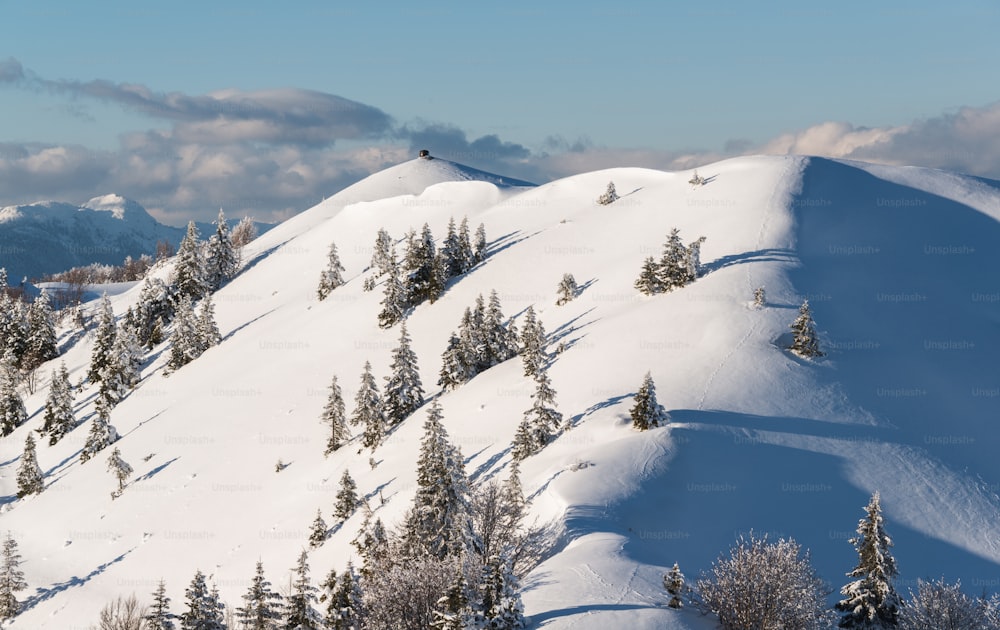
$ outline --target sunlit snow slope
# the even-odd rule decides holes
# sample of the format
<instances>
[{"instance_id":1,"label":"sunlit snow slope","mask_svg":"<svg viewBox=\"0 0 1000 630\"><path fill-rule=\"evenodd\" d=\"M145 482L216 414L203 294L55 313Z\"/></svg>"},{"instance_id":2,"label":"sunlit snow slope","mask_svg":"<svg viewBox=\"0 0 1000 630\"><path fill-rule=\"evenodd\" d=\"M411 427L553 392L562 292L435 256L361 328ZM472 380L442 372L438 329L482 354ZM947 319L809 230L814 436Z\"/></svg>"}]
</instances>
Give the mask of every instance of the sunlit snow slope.
<instances>
[{"instance_id":1,"label":"sunlit snow slope","mask_svg":"<svg viewBox=\"0 0 1000 630\"><path fill-rule=\"evenodd\" d=\"M141 385L112 412L123 456L137 471L121 499L110 500L115 484L101 456L81 466L76 457L88 430L95 388L86 387L76 400L82 424L58 445L38 447L48 486L41 495L16 501L15 473L27 431L40 427L45 387L26 400L31 420L0 443L1 527L19 538L30 589L14 628L86 628L107 600L134 592L145 600L163 577L177 613L196 568L210 574L229 606L238 606L259 558L275 585L285 582L318 507L329 519L340 475L347 468L385 522L397 522L412 496L424 410L404 422L374 454L349 446L324 459L326 427L318 421L333 374L339 378L350 413L363 364L369 359L381 385L400 331L376 326L381 290L361 291L376 232L383 226L397 239L427 221L440 240L450 217L485 223L490 244L487 262L452 283L439 301L417 307L407 320L427 393L436 393L440 356L465 307L495 288L508 316L534 305L552 340L551 377L559 407L573 427L521 468L538 522L560 522L563 534L553 554L525 579L522 594L532 625L548 628L711 628L711 618L666 608L661 576L674 561L693 579L745 532L793 537L810 550L820 575L838 589L857 558L848 542L871 492L879 489L901 574L897 587L903 592L919 578L960 579L973 595L1000 586L1000 463L995 456L1000 384L996 355L1000 339L1000 191L997 183L922 169L891 168L795 157L733 159L699 169L709 183L693 189L688 174L624 168L579 175L534 188L479 175L450 162L417 160L378 173L268 232L249 247L246 269L214 297L223 343L168 377L162 375L166 343L152 354ZM441 398L447 430L463 452L473 481L506 477L511 439L534 390L515 358ZM657 255L673 226L688 243L703 235L704 277L679 291L647 298L632 288L643 258ZM651 371L672 426L638 434L629 426L628 410L645 371ZM791 320L808 297L827 356L805 361L783 350ZM314 580L346 564L361 517L357 514L310 558ZM314 293L331 241L339 247L348 282L320 303ZM92 340L67 331L62 344L74 383L84 377ZM556 285L567 272L584 288L575 301L556 307ZM594 202L612 179L622 197L609 207ZM137 289L113 298L119 315L137 298ZM767 306L751 307L753 290L766 286Z\"/></svg>"}]
</instances>

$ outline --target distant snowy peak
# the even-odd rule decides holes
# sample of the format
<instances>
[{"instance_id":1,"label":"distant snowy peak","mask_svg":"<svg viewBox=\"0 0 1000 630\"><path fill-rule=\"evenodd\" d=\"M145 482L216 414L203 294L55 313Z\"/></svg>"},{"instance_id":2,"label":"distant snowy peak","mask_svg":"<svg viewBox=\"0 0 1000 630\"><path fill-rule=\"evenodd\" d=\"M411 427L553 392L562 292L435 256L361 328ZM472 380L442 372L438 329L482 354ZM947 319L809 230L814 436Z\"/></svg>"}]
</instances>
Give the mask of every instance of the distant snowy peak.
<instances>
[{"instance_id":1,"label":"distant snowy peak","mask_svg":"<svg viewBox=\"0 0 1000 630\"><path fill-rule=\"evenodd\" d=\"M80 210L95 210L109 213L115 218L121 220L153 220L144 207L137 202L117 194L113 193L93 198L83 204Z\"/></svg>"}]
</instances>

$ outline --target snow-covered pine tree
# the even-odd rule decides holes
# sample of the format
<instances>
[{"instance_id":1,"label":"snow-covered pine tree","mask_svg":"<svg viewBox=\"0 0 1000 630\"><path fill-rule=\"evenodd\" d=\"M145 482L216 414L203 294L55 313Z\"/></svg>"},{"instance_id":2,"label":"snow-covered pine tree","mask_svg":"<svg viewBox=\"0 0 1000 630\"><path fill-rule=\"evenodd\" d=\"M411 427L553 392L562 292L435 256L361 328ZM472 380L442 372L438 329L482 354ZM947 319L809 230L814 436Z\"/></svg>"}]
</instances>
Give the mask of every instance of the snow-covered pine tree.
<instances>
[{"instance_id":1,"label":"snow-covered pine tree","mask_svg":"<svg viewBox=\"0 0 1000 630\"><path fill-rule=\"evenodd\" d=\"M110 302L106 293L102 296L99 308L98 324L95 334L95 338L91 356L90 366L87 377L90 382L95 383L101 381L102 371L112 360L112 351L117 331L115 319Z\"/></svg>"},{"instance_id":2,"label":"snow-covered pine tree","mask_svg":"<svg viewBox=\"0 0 1000 630\"><path fill-rule=\"evenodd\" d=\"M765 286L761 286L754 290L753 299L753 306L756 308L763 308L766 304Z\"/></svg>"},{"instance_id":3,"label":"snow-covered pine tree","mask_svg":"<svg viewBox=\"0 0 1000 630\"><path fill-rule=\"evenodd\" d=\"M653 295L663 292L664 288L661 282L659 268L657 263L652 256L648 256L644 261L640 274L634 284L635 288L645 295Z\"/></svg>"},{"instance_id":4,"label":"snow-covered pine tree","mask_svg":"<svg viewBox=\"0 0 1000 630\"><path fill-rule=\"evenodd\" d=\"M392 245L392 238L384 228L380 228L378 231L370 264L377 272L378 277L388 273L390 264L390 256Z\"/></svg>"},{"instance_id":5,"label":"snow-covered pine tree","mask_svg":"<svg viewBox=\"0 0 1000 630\"><path fill-rule=\"evenodd\" d=\"M118 487L117 491L112 493L113 498L121 496L127 481L133 472L133 468L122 457L119 448L115 447L107 461L107 469L114 475L118 482Z\"/></svg>"},{"instance_id":6,"label":"snow-covered pine tree","mask_svg":"<svg viewBox=\"0 0 1000 630\"><path fill-rule=\"evenodd\" d=\"M575 278L572 274L566 273L563 276L557 288L557 292L558 296L556 301L556 305L563 305L573 300L576 296L578 288Z\"/></svg>"},{"instance_id":7,"label":"snow-covered pine tree","mask_svg":"<svg viewBox=\"0 0 1000 630\"><path fill-rule=\"evenodd\" d=\"M209 285L206 275L206 267L202 247L199 241L200 234L193 220L188 222L186 233L178 248L175 258L175 263L170 283L174 290L177 298L188 297L192 302L200 299L209 289Z\"/></svg>"},{"instance_id":8,"label":"snow-covered pine tree","mask_svg":"<svg viewBox=\"0 0 1000 630\"><path fill-rule=\"evenodd\" d=\"M321 510L317 509L316 517L310 527L309 543L311 548L319 548L327 540L329 529L325 521L322 517Z\"/></svg>"},{"instance_id":9,"label":"snow-covered pine tree","mask_svg":"<svg viewBox=\"0 0 1000 630\"><path fill-rule=\"evenodd\" d=\"M135 311L135 329L140 343L145 347L150 349L162 341L162 327L173 318L173 306L167 285L160 279L147 275L143 281ZM156 329L159 321L159 330Z\"/></svg>"},{"instance_id":10,"label":"snow-covered pine tree","mask_svg":"<svg viewBox=\"0 0 1000 630\"><path fill-rule=\"evenodd\" d=\"M255 572L247 591L242 597L244 603L242 607L237 607L234 612L235 620L241 624L240 628L244 630L277 630L282 616L280 610L282 599L279 593L272 590L271 584L265 577L262 561L257 560Z\"/></svg>"},{"instance_id":11,"label":"snow-covered pine tree","mask_svg":"<svg viewBox=\"0 0 1000 630\"><path fill-rule=\"evenodd\" d=\"M643 431L669 422L669 416L663 408L657 401L654 383L650 372L647 372L639 389L634 399L635 403L630 411L633 427Z\"/></svg>"},{"instance_id":12,"label":"snow-covered pine tree","mask_svg":"<svg viewBox=\"0 0 1000 630\"><path fill-rule=\"evenodd\" d=\"M0 361L0 435L5 436L10 434L27 419L27 412L22 398L17 388L19 383L19 373L16 363L16 358L13 351L8 348Z\"/></svg>"},{"instance_id":13,"label":"snow-covered pine tree","mask_svg":"<svg viewBox=\"0 0 1000 630\"><path fill-rule=\"evenodd\" d=\"M17 496L20 498L30 494L40 494L44 488L44 476L37 462L35 439L30 431L25 440L25 444L17 474Z\"/></svg>"},{"instance_id":14,"label":"snow-covered pine tree","mask_svg":"<svg viewBox=\"0 0 1000 630\"><path fill-rule=\"evenodd\" d=\"M29 372L33 370L43 363L58 356L57 341L54 316L49 295L47 291L43 289L40 294L27 309L25 351L20 365L24 371Z\"/></svg>"},{"instance_id":15,"label":"snow-covered pine tree","mask_svg":"<svg viewBox=\"0 0 1000 630\"><path fill-rule=\"evenodd\" d=\"M812 318L808 300L804 300L799 309L799 314L795 321L790 325L794 336L792 344L788 349L801 357L818 357L824 354L819 348L819 344L814 322Z\"/></svg>"},{"instance_id":16,"label":"snow-covered pine tree","mask_svg":"<svg viewBox=\"0 0 1000 630\"><path fill-rule=\"evenodd\" d=\"M438 599L433 612L434 619L430 628L441 630L463 630L476 627L476 616L470 604L468 593L469 589L461 562L455 562L455 577L443 596Z\"/></svg>"},{"instance_id":17,"label":"snow-covered pine tree","mask_svg":"<svg viewBox=\"0 0 1000 630\"><path fill-rule=\"evenodd\" d=\"M599 205L609 205L619 198L613 181L609 181L605 192L596 200Z\"/></svg>"},{"instance_id":18,"label":"snow-covered pine tree","mask_svg":"<svg viewBox=\"0 0 1000 630\"><path fill-rule=\"evenodd\" d=\"M859 520L856 537L849 540L858 553L858 564L847 576L855 579L842 587L840 592L845 597L836 604L836 610L843 613L838 626L842 628L891 628L897 626L900 600L891 581L898 573L895 560L891 554L892 541L886 533L879 492L875 491L865 509L866 517Z\"/></svg>"},{"instance_id":19,"label":"snow-covered pine tree","mask_svg":"<svg viewBox=\"0 0 1000 630\"><path fill-rule=\"evenodd\" d=\"M18 550L18 544L9 530L3 541L2 553L0 551L0 621L11 619L20 612L21 604L16 597L16 593L27 588L24 573L20 568L21 556Z\"/></svg>"},{"instance_id":20,"label":"snow-covered pine tree","mask_svg":"<svg viewBox=\"0 0 1000 630\"><path fill-rule=\"evenodd\" d=\"M403 271L405 278L406 300L407 306L415 306L426 300L432 303L443 293L446 280L436 252L433 235L428 224L424 223L419 239L412 230L408 235L407 251L404 258Z\"/></svg>"},{"instance_id":21,"label":"snow-covered pine tree","mask_svg":"<svg viewBox=\"0 0 1000 630\"><path fill-rule=\"evenodd\" d=\"M192 581L185 591L187 610L180 615L180 630L225 630L224 620L221 604L208 588L205 575L198 569Z\"/></svg>"},{"instance_id":22,"label":"snow-covered pine tree","mask_svg":"<svg viewBox=\"0 0 1000 630\"><path fill-rule=\"evenodd\" d=\"M295 568L293 568L294 576L291 586L291 591L285 601L285 608L282 616L284 628L291 630L321 630L323 622L322 617L315 608L317 588L310 582L309 573L308 554L304 549L299 556Z\"/></svg>"},{"instance_id":23,"label":"snow-covered pine tree","mask_svg":"<svg viewBox=\"0 0 1000 630\"><path fill-rule=\"evenodd\" d=\"M458 556L475 546L469 506L469 487L460 450L449 441L447 432L442 423L442 409L436 398L427 412L417 465L417 487L413 505L404 524L403 545L410 557L429 556L440 559L450 556Z\"/></svg>"},{"instance_id":24,"label":"snow-covered pine tree","mask_svg":"<svg viewBox=\"0 0 1000 630\"><path fill-rule=\"evenodd\" d=\"M673 228L664 247L662 255L657 268L659 282L664 291L670 291L684 286L689 283L688 276L688 269L689 253L680 238L678 228Z\"/></svg>"},{"instance_id":25,"label":"snow-covered pine tree","mask_svg":"<svg viewBox=\"0 0 1000 630\"><path fill-rule=\"evenodd\" d=\"M474 265L482 262L486 259L488 251L488 244L485 227L483 223L480 223L476 228L472 259Z\"/></svg>"},{"instance_id":26,"label":"snow-covered pine tree","mask_svg":"<svg viewBox=\"0 0 1000 630\"><path fill-rule=\"evenodd\" d=\"M481 601L479 608L486 628L511 630L525 627L524 609L518 589L519 583L509 559L502 555L493 555L483 567L483 574L479 588Z\"/></svg>"},{"instance_id":27,"label":"snow-covered pine tree","mask_svg":"<svg viewBox=\"0 0 1000 630\"><path fill-rule=\"evenodd\" d=\"M463 261L462 273L466 273L477 263L467 216L464 215L459 227L458 237L458 241L461 253L459 258Z\"/></svg>"},{"instance_id":28,"label":"snow-covered pine tree","mask_svg":"<svg viewBox=\"0 0 1000 630\"><path fill-rule=\"evenodd\" d=\"M199 304L196 323L196 331L198 350L198 356L206 350L221 343L221 335L215 320L214 311L214 304L210 292L202 298Z\"/></svg>"},{"instance_id":29,"label":"snow-covered pine tree","mask_svg":"<svg viewBox=\"0 0 1000 630\"><path fill-rule=\"evenodd\" d=\"M80 459L81 463L85 462L109 445L118 440L119 436L115 427L109 424L107 416L103 414L106 410L98 409L98 413L94 414L89 432L80 454Z\"/></svg>"},{"instance_id":30,"label":"snow-covered pine tree","mask_svg":"<svg viewBox=\"0 0 1000 630\"><path fill-rule=\"evenodd\" d=\"M216 223L216 231L210 238L207 245L207 251L205 257L205 272L207 287L209 291L217 290L226 282L235 276L239 265L238 256L232 241L229 227L222 209L220 208Z\"/></svg>"},{"instance_id":31,"label":"snow-covered pine tree","mask_svg":"<svg viewBox=\"0 0 1000 630\"><path fill-rule=\"evenodd\" d=\"M357 509L360 503L357 493L357 487L356 483L351 476L348 470L345 469L342 475L335 503L333 515L335 519L342 523L352 516Z\"/></svg>"},{"instance_id":32,"label":"snow-covered pine tree","mask_svg":"<svg viewBox=\"0 0 1000 630\"><path fill-rule=\"evenodd\" d=\"M511 446L511 454L514 461L522 461L528 457L538 452L539 448L532 429L531 423L526 416L519 424L516 430Z\"/></svg>"},{"instance_id":33,"label":"snow-covered pine tree","mask_svg":"<svg viewBox=\"0 0 1000 630\"><path fill-rule=\"evenodd\" d=\"M166 594L166 589L165 582L162 578L153 594L153 602L144 618L147 630L175 630L174 620L178 617L169 611L169 605L171 600Z\"/></svg>"},{"instance_id":34,"label":"snow-covered pine tree","mask_svg":"<svg viewBox=\"0 0 1000 630\"><path fill-rule=\"evenodd\" d=\"M471 379L473 375L473 371L467 360L465 349L458 335L452 333L449 338L447 346L442 356L442 365L439 375L438 384L446 391L457 389L460 385Z\"/></svg>"},{"instance_id":35,"label":"snow-covered pine tree","mask_svg":"<svg viewBox=\"0 0 1000 630\"><path fill-rule=\"evenodd\" d=\"M330 425L331 430L324 455L328 455L342 446L351 438L347 423L344 403L341 389L335 374L331 381L329 397L322 414L322 421Z\"/></svg>"},{"instance_id":36,"label":"snow-covered pine tree","mask_svg":"<svg viewBox=\"0 0 1000 630\"><path fill-rule=\"evenodd\" d=\"M369 579L375 574L381 572L389 566L391 554L389 536L380 518L375 517L368 503L363 503L362 508L364 517L358 533L351 542L362 559L361 575L364 580Z\"/></svg>"},{"instance_id":37,"label":"snow-covered pine tree","mask_svg":"<svg viewBox=\"0 0 1000 630\"><path fill-rule=\"evenodd\" d=\"M675 609L679 609L683 607L682 595L684 594L685 583L685 579L679 568L678 563L675 563L668 573L663 576L664 588L671 597L668 606Z\"/></svg>"},{"instance_id":38,"label":"snow-covered pine tree","mask_svg":"<svg viewBox=\"0 0 1000 630\"><path fill-rule=\"evenodd\" d=\"M401 326L399 344L394 350L392 356L391 375L385 378L386 382L383 399L385 414L389 426L393 426L401 422L419 408L424 403L424 393L421 382L417 362L417 357L411 346L411 341L404 321Z\"/></svg>"},{"instance_id":39,"label":"snow-covered pine tree","mask_svg":"<svg viewBox=\"0 0 1000 630\"><path fill-rule=\"evenodd\" d=\"M191 298L186 295L182 295L177 304L173 324L173 329L170 336L171 342L170 353L167 364L167 370L171 372L176 371L199 356L201 352L201 344L198 332L198 323Z\"/></svg>"},{"instance_id":40,"label":"snow-covered pine tree","mask_svg":"<svg viewBox=\"0 0 1000 630\"><path fill-rule=\"evenodd\" d=\"M552 389L550 380L546 369L541 369L535 377L536 385L536 390L532 395L533 402L532 407L525 412L524 416L528 423L531 436L535 446L535 452L542 449L552 440L559 429L562 422L562 414L555 409L555 396L556 392Z\"/></svg>"},{"instance_id":41,"label":"snow-covered pine tree","mask_svg":"<svg viewBox=\"0 0 1000 630\"><path fill-rule=\"evenodd\" d=\"M483 320L482 333L484 355L480 367L482 371L516 356L518 352L518 339L513 322L505 322L497 292L493 289L490 294L489 303Z\"/></svg>"},{"instance_id":42,"label":"snow-covered pine tree","mask_svg":"<svg viewBox=\"0 0 1000 630\"><path fill-rule=\"evenodd\" d=\"M58 370L53 370L50 382L50 387L46 398L43 416L43 426L40 433L49 435L49 446L54 445L75 426L76 421L73 409L73 395L68 372L64 362L62 362Z\"/></svg>"},{"instance_id":43,"label":"snow-covered pine tree","mask_svg":"<svg viewBox=\"0 0 1000 630\"><path fill-rule=\"evenodd\" d=\"M386 272L386 277L383 294L382 309L378 315L378 325L382 328L389 328L404 318L407 298L406 291L401 279L395 248L393 247L390 251Z\"/></svg>"},{"instance_id":44,"label":"snow-covered pine tree","mask_svg":"<svg viewBox=\"0 0 1000 630\"><path fill-rule=\"evenodd\" d=\"M336 243L331 243L328 255L328 261L326 269L321 271L319 285L317 291L318 298L322 301L335 289L344 284L342 273L345 269L340 260L337 248Z\"/></svg>"},{"instance_id":45,"label":"snow-covered pine tree","mask_svg":"<svg viewBox=\"0 0 1000 630\"><path fill-rule=\"evenodd\" d=\"M537 318L533 306L529 306L525 312L520 334L520 349L525 376L535 377L544 367L547 357L545 350L546 336L543 325Z\"/></svg>"},{"instance_id":46,"label":"snow-covered pine tree","mask_svg":"<svg viewBox=\"0 0 1000 630\"><path fill-rule=\"evenodd\" d=\"M702 266L700 260L700 247L707 239L703 236L688 245L687 250L687 255L685 259L686 275L686 285L693 282L702 274Z\"/></svg>"},{"instance_id":47,"label":"snow-covered pine tree","mask_svg":"<svg viewBox=\"0 0 1000 630\"><path fill-rule=\"evenodd\" d=\"M471 245L468 241L468 228L466 220L465 243L463 243L456 229L454 217L450 217L447 229L447 234L441 249L444 270L447 278L456 277L464 273L471 267L472 257Z\"/></svg>"},{"instance_id":48,"label":"snow-covered pine tree","mask_svg":"<svg viewBox=\"0 0 1000 630\"><path fill-rule=\"evenodd\" d=\"M355 396L355 407L350 420L351 425L363 426L362 446L374 450L381 442L385 435L386 419L382 400L379 393L377 385L371 371L370 362L366 361L361 378L361 384Z\"/></svg>"},{"instance_id":49,"label":"snow-covered pine tree","mask_svg":"<svg viewBox=\"0 0 1000 630\"><path fill-rule=\"evenodd\" d=\"M326 627L330 630L360 630L364 613L363 596L360 584L360 579L352 563L348 561L345 571L338 577L335 570L331 570L324 587L327 592L327 606L325 618Z\"/></svg>"}]
</instances>

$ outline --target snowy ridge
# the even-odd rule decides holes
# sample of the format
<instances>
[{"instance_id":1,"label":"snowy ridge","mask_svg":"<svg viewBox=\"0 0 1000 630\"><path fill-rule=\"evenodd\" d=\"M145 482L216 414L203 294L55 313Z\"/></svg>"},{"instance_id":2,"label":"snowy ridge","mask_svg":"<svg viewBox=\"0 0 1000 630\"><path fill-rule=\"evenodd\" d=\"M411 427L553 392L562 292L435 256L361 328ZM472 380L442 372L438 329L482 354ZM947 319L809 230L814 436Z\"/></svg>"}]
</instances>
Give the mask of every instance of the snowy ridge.
<instances>
[{"instance_id":1,"label":"snowy ridge","mask_svg":"<svg viewBox=\"0 0 1000 630\"><path fill-rule=\"evenodd\" d=\"M848 542L871 492L880 489L904 591L918 577L960 578L972 591L993 590L1000 561L1000 466L993 455L1000 311L994 271L1000 267L999 191L990 183L949 174L795 157L756 157L729 160L698 169L709 183L692 188L689 174L622 168L584 174L532 188L470 175L446 160L412 161L374 175L266 233L251 245L246 269L214 297L223 343L165 378L166 344L154 351L140 386L113 410L111 420L123 437L117 444L136 473L120 499L110 500L115 482L102 461L77 462L88 424L37 453L49 487L42 494L15 501L15 471L27 431L40 427L45 388L26 400L30 421L0 442L2 524L18 537L28 582L27 607L10 628L85 628L108 599L133 592L146 601L162 577L177 613L196 568L212 576L224 600L237 607L259 558L272 582L282 585L306 541L317 508L330 515L338 480L346 468L385 523L397 523L411 500L425 408L404 422L375 453L375 469L353 443L324 459L326 428L319 420L331 377L337 375L350 411L364 361L369 360L381 388L400 331L376 326L381 290L361 291L377 229L384 227L396 239L427 222L441 242L449 216L485 224L490 243L488 260L451 284L441 300L417 307L406 321L426 391L433 395L446 340L477 295L496 289L508 317L534 306L556 350L549 371L559 408L573 428L520 467L534 516L563 524L557 551L526 578L522 594L531 623L549 628L711 628L711 618L667 609L661 575L676 561L692 580L744 532L793 537L810 550L819 574L839 589L856 558ZM534 390L517 358L490 369L441 399L447 431L463 453L472 481L506 477L510 441ZM648 298L632 288L644 257L657 254L673 226L688 243L703 235L704 276L681 290ZM781 349L796 309L805 297L811 302L827 357L805 361ZM633 395L648 370L674 424L639 434L626 420ZM309 557L314 581L352 556L358 513ZM319 303L314 291L331 241L337 243L348 282ZM67 332L61 344L74 384L86 373L92 339ZM572 273L583 289L575 301L556 307L556 287L563 273ZM594 201L612 179L622 198L606 207ZM92 413L94 387L77 396L79 418ZM118 315L137 299L138 289L112 298ZM766 286L766 307L753 309L752 292Z\"/></svg>"}]
</instances>

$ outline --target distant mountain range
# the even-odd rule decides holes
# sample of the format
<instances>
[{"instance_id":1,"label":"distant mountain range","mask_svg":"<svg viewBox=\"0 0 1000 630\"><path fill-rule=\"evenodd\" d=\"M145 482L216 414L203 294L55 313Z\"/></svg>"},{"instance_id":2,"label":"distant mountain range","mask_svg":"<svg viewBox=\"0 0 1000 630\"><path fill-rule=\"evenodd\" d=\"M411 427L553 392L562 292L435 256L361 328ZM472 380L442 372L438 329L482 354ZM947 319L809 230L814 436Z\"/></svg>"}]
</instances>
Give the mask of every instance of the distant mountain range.
<instances>
[{"instance_id":1,"label":"distant mountain range","mask_svg":"<svg viewBox=\"0 0 1000 630\"><path fill-rule=\"evenodd\" d=\"M52 201L0 208L0 266L6 267L10 284L19 284L25 277L30 281L43 275L93 263L120 264L128 256L136 258L143 254L155 254L157 241L167 240L175 249L185 233L185 228L164 225L155 219L137 202L115 193L94 198L81 205ZM198 226L204 238L215 228L210 224L201 222ZM270 226L262 225L259 229L262 233Z\"/></svg>"}]
</instances>

